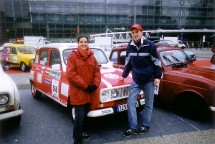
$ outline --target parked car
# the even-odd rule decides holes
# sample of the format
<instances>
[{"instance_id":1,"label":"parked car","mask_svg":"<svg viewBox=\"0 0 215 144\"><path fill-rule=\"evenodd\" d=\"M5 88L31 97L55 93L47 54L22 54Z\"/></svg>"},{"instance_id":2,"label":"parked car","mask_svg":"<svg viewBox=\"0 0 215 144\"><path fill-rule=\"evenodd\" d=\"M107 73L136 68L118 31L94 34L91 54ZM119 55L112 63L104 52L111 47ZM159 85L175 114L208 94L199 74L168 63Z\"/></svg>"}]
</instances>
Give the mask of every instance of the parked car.
<instances>
[{"instance_id":1,"label":"parked car","mask_svg":"<svg viewBox=\"0 0 215 144\"><path fill-rule=\"evenodd\" d=\"M66 71L67 57L72 51L76 49L77 45L71 44L49 44L44 47L37 48L36 59L32 66L30 73L31 91L34 98L39 99L42 93L60 104L65 107L70 107L70 96L68 95L69 83L66 77ZM103 116L127 110L127 105L128 91L132 78L128 77L124 82L119 79L122 73L122 70L114 68L105 54L103 50L98 47L91 46L91 50L92 49L100 67L101 75L101 83L98 90L96 92L96 97L93 97L89 109L88 117L96 117ZM144 97L140 94L139 98L137 102L137 108L144 104ZM74 111L72 111L73 117L74 119Z\"/></svg>"},{"instance_id":2,"label":"parked car","mask_svg":"<svg viewBox=\"0 0 215 144\"><path fill-rule=\"evenodd\" d=\"M164 46L164 47L159 46L157 49L160 58L161 58L163 73L163 77L161 80L158 93L155 98L160 100L165 101L173 105L176 109L178 111L189 116L195 117L197 118L209 111L207 110L215 111L215 73L206 69L199 67L195 67L189 64L190 62L184 51L179 48L169 47ZM109 58L115 68L124 68L125 62L126 51L127 45L123 45L125 46L121 46L113 48L110 54Z\"/></svg>"},{"instance_id":3,"label":"parked car","mask_svg":"<svg viewBox=\"0 0 215 144\"><path fill-rule=\"evenodd\" d=\"M154 40L153 42L156 46L157 47L164 47L162 46L171 47L176 47L177 48L178 47L182 49L186 48L185 47L185 46L182 41L178 40L179 41L178 44L175 44L173 41L169 40ZM187 51L184 51L189 59L193 61L197 60L196 59L196 57L195 53ZM180 47L179 45L180 43Z\"/></svg>"},{"instance_id":4,"label":"parked car","mask_svg":"<svg viewBox=\"0 0 215 144\"><path fill-rule=\"evenodd\" d=\"M28 67L29 68L30 68L35 58L36 49L34 47L22 44L14 44L4 47L4 48L2 52L2 61L4 65L7 65L11 67L21 67L19 68L23 71L26 71Z\"/></svg>"},{"instance_id":5,"label":"parked car","mask_svg":"<svg viewBox=\"0 0 215 144\"><path fill-rule=\"evenodd\" d=\"M185 44L180 40L178 40L178 43L176 43L170 40L155 40L153 41L156 46L170 46L177 47L182 49L186 48Z\"/></svg>"},{"instance_id":6,"label":"parked car","mask_svg":"<svg viewBox=\"0 0 215 144\"><path fill-rule=\"evenodd\" d=\"M14 81L5 73L3 69L6 69L6 67L2 67L1 62L0 63L0 122L7 121L11 122L12 125L17 126L20 124L21 118L22 113L23 115L23 110L21 109L20 102L20 95L17 87Z\"/></svg>"}]
</instances>

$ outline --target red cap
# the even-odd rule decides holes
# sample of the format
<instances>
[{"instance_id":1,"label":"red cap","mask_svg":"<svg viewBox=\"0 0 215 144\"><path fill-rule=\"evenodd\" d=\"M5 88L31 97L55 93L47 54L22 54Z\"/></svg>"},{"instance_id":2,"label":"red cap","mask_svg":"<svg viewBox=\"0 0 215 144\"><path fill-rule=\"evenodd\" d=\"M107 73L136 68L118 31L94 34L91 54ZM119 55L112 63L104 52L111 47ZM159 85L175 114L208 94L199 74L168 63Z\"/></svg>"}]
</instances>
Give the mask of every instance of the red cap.
<instances>
[{"instance_id":1,"label":"red cap","mask_svg":"<svg viewBox=\"0 0 215 144\"><path fill-rule=\"evenodd\" d=\"M141 25L139 24L135 24L131 26L130 29L130 30L134 29L141 30L142 32L143 29Z\"/></svg>"}]
</instances>

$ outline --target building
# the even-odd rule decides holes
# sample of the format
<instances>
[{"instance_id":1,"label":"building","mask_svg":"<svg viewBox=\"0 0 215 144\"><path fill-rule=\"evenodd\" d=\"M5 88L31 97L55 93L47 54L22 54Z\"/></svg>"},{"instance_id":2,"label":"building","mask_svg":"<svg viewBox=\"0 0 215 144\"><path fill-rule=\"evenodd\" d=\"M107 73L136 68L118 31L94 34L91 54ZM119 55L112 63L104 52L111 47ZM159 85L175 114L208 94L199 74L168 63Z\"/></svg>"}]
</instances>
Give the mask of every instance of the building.
<instances>
[{"instance_id":1,"label":"building","mask_svg":"<svg viewBox=\"0 0 215 144\"><path fill-rule=\"evenodd\" d=\"M119 32L128 31L130 26L134 23L139 23L143 25L145 30L170 29L204 29L211 30L215 29L215 0L137 0L0 0L0 40L6 41L6 40L18 38L28 35L44 36L53 41L61 39L75 39L79 35L84 34L91 35L89 34L103 33L108 29L114 32ZM214 33L210 32L208 33L185 33L168 33L168 35L178 35L186 41L200 41L201 43L203 37L208 37Z\"/></svg>"}]
</instances>

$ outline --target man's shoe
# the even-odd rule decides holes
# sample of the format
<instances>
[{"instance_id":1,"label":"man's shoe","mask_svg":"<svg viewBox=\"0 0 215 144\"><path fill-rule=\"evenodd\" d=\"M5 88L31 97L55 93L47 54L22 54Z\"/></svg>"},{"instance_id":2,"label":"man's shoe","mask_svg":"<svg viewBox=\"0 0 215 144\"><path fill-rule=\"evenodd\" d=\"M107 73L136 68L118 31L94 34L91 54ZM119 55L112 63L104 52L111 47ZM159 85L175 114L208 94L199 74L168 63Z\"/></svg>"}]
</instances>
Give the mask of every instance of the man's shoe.
<instances>
[{"instance_id":1,"label":"man's shoe","mask_svg":"<svg viewBox=\"0 0 215 144\"><path fill-rule=\"evenodd\" d=\"M125 137L129 137L134 134L137 134L139 132L137 130L133 129L128 129L124 134L123 136Z\"/></svg>"},{"instance_id":2,"label":"man's shoe","mask_svg":"<svg viewBox=\"0 0 215 144\"><path fill-rule=\"evenodd\" d=\"M84 132L82 134L82 139L86 140L90 138L90 135L88 133Z\"/></svg>"},{"instance_id":3,"label":"man's shoe","mask_svg":"<svg viewBox=\"0 0 215 144\"><path fill-rule=\"evenodd\" d=\"M144 126L140 128L139 133L139 134L143 134L149 131L149 126Z\"/></svg>"}]
</instances>

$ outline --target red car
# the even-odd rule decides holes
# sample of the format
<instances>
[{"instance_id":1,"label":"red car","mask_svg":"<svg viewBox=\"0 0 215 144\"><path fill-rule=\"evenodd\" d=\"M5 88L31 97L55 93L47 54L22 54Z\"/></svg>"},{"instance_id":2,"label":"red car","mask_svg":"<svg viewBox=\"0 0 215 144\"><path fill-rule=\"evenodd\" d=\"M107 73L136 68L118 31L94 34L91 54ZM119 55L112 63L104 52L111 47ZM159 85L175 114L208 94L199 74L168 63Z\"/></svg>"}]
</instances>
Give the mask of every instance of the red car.
<instances>
[{"instance_id":1,"label":"red car","mask_svg":"<svg viewBox=\"0 0 215 144\"><path fill-rule=\"evenodd\" d=\"M61 44L49 44L39 48L37 50L35 61L32 66L30 73L30 77L31 89L33 97L37 99L41 97L41 93L57 102L63 106L70 107L70 96L68 93L69 85L66 76L67 57L77 46L77 44ZM124 81L121 81L120 78L122 74L122 70L114 68L105 54L99 47L91 47L98 62L100 66L101 76L101 83L98 90L96 92L96 96L92 98L92 103L90 104L89 113L86 115L89 117L96 117L103 116L120 112L127 110L127 104L128 90L133 79L130 77ZM137 108L144 104L144 97L140 95L137 104ZM73 112L73 118L75 118L74 111Z\"/></svg>"},{"instance_id":2,"label":"red car","mask_svg":"<svg viewBox=\"0 0 215 144\"><path fill-rule=\"evenodd\" d=\"M178 48L173 47L159 46L157 50L162 63L163 73L163 77L161 80L159 88L158 93L155 98L168 102L174 105L176 109L181 113L196 117L202 116L202 114L206 114L205 112L209 110L215 111L215 72L211 70L199 67L190 66L190 62L184 51ZM114 47L111 52L109 58L115 68L124 68L126 52L127 44L122 46Z\"/></svg>"}]
</instances>

